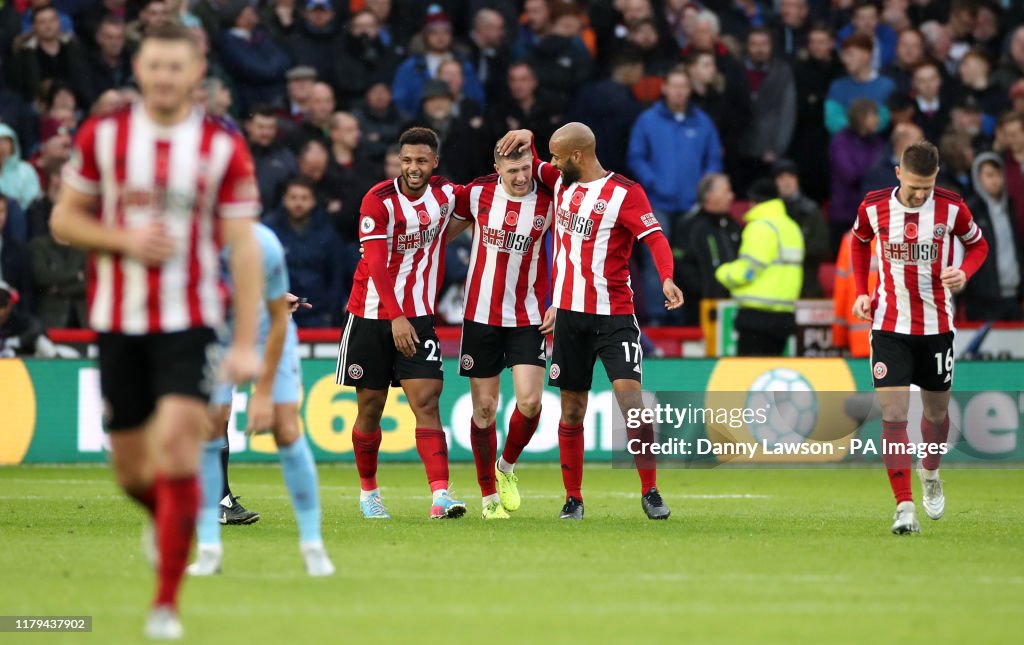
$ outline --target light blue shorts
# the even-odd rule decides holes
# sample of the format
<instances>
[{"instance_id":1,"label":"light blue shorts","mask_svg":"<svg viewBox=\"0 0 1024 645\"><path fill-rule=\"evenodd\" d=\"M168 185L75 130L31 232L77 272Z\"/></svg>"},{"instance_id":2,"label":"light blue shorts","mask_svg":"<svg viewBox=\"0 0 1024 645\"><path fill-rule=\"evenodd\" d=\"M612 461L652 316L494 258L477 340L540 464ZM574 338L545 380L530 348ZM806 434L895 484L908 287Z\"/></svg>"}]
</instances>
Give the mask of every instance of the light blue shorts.
<instances>
[{"instance_id":1,"label":"light blue shorts","mask_svg":"<svg viewBox=\"0 0 1024 645\"><path fill-rule=\"evenodd\" d=\"M294 325L290 325L286 337L285 343L274 381L272 400L275 404L296 403L300 400L301 382L301 371L298 353L298 340ZM234 389L234 385L230 383L219 383L215 388L210 402L212 406L231 405ZM264 346L261 342L259 349L262 358Z\"/></svg>"}]
</instances>

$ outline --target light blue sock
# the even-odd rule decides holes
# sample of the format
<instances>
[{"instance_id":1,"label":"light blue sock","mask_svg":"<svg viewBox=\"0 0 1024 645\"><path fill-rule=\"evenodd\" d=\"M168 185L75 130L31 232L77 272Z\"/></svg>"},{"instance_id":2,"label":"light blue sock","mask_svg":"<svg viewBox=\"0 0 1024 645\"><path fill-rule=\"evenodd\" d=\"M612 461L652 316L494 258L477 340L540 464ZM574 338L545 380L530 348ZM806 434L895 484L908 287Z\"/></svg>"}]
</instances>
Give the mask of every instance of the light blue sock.
<instances>
[{"instance_id":1,"label":"light blue sock","mask_svg":"<svg viewBox=\"0 0 1024 645\"><path fill-rule=\"evenodd\" d=\"M278 447L285 482L289 492L296 517L301 543L322 541L321 528L321 510L319 497L317 472L311 450L304 436L300 436L298 440L291 445Z\"/></svg>"},{"instance_id":2,"label":"light blue sock","mask_svg":"<svg viewBox=\"0 0 1024 645\"><path fill-rule=\"evenodd\" d=\"M223 484L223 474L221 468L221 450L224 445L224 438L204 442L201 460L201 503L197 523L198 543L202 545L221 545L221 532L219 520L219 505Z\"/></svg>"}]
</instances>

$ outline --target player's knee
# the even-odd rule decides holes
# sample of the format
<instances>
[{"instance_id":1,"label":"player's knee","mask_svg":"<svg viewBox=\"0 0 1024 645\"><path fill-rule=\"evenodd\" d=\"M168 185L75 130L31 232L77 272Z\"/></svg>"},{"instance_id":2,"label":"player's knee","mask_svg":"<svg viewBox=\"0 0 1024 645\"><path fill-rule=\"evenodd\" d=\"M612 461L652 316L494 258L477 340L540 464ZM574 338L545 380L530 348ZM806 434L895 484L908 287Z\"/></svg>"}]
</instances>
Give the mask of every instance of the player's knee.
<instances>
[{"instance_id":1,"label":"player's knee","mask_svg":"<svg viewBox=\"0 0 1024 645\"><path fill-rule=\"evenodd\" d=\"M149 487L150 483L145 476L145 471L139 467L126 467L115 463L116 480L119 487L130 495L135 494L141 494Z\"/></svg>"},{"instance_id":2,"label":"player's knee","mask_svg":"<svg viewBox=\"0 0 1024 645\"><path fill-rule=\"evenodd\" d=\"M358 405L358 410L360 415L365 417L379 420L383 413L387 399L387 395L385 391L381 396L369 396L360 398Z\"/></svg>"},{"instance_id":3,"label":"player's knee","mask_svg":"<svg viewBox=\"0 0 1024 645\"><path fill-rule=\"evenodd\" d=\"M534 418L541 412L541 395L538 391L537 393L530 393L517 400L517 406L521 414L528 418Z\"/></svg>"},{"instance_id":4,"label":"player's knee","mask_svg":"<svg viewBox=\"0 0 1024 645\"><path fill-rule=\"evenodd\" d=\"M482 421L484 425L488 426L495 421L497 408L497 398L490 396L481 396L474 406L474 416L477 421Z\"/></svg>"},{"instance_id":5,"label":"player's knee","mask_svg":"<svg viewBox=\"0 0 1024 645\"><path fill-rule=\"evenodd\" d=\"M563 401L562 407L561 420L562 424L570 426L577 426L583 423L586 410L586 406L576 401Z\"/></svg>"}]
</instances>

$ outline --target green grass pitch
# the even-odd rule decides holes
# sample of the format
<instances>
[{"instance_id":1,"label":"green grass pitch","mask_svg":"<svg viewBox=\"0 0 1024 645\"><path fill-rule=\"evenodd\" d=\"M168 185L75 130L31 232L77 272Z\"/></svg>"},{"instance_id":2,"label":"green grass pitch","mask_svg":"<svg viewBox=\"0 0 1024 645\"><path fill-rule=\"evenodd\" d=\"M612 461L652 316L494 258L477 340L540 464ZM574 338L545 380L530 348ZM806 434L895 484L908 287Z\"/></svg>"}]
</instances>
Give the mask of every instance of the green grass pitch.
<instances>
[{"instance_id":1,"label":"green grass pitch","mask_svg":"<svg viewBox=\"0 0 1024 645\"><path fill-rule=\"evenodd\" d=\"M339 573L331 579L308 579L302 570L293 518L278 467L240 465L232 469L232 486L263 519L253 526L225 527L225 571L216 578L186 580L182 610L188 643L430 643L667 642L725 643L1012 642L1024 631L1024 471L946 469L947 514L940 522L929 521L919 507L923 533L899 538L888 533L893 505L882 469L729 470L677 470L661 472L659 483L674 513L668 522L651 522L642 515L636 474L599 464L589 466L584 479L587 517L583 523L558 522L561 482L556 466L523 464L519 469L523 507L509 522L483 523L472 465L453 466L455 489L471 510L461 521L428 521L429 495L419 464L382 464L380 478L384 499L395 519L375 524L361 519L356 505L357 477L352 467L324 465L319 470L325 513L325 540ZM118 494L105 467L23 467L0 468L0 615L93 615L93 634L0 634L0 643L139 643L153 579L138 550L142 514Z\"/></svg>"}]
</instances>

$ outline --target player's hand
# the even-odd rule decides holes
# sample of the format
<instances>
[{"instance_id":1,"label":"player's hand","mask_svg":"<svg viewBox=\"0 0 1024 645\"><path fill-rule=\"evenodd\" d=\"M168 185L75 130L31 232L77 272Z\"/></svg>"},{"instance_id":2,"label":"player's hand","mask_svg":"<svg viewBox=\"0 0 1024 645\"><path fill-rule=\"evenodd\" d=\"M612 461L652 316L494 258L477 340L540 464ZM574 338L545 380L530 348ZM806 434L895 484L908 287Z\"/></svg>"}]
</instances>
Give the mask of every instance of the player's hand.
<instances>
[{"instance_id":1,"label":"player's hand","mask_svg":"<svg viewBox=\"0 0 1024 645\"><path fill-rule=\"evenodd\" d=\"M260 375L261 361L255 347L243 347L232 344L225 353L221 364L221 380L229 381L235 384L241 384L253 381Z\"/></svg>"},{"instance_id":2,"label":"player's hand","mask_svg":"<svg viewBox=\"0 0 1024 645\"><path fill-rule=\"evenodd\" d=\"M409 320L404 316L400 316L392 320L392 331L396 348L406 357L413 357L416 353L416 345L420 342L414 328Z\"/></svg>"},{"instance_id":3,"label":"player's hand","mask_svg":"<svg viewBox=\"0 0 1024 645\"><path fill-rule=\"evenodd\" d=\"M129 256L146 265L158 265L170 259L176 253L176 240L168 234L162 222L154 220L142 227L128 230L124 251Z\"/></svg>"},{"instance_id":4,"label":"player's hand","mask_svg":"<svg viewBox=\"0 0 1024 645\"><path fill-rule=\"evenodd\" d=\"M943 286L949 289L954 293L960 292L966 284L967 280L966 273L961 269L954 267L947 267L941 272L940 276Z\"/></svg>"},{"instance_id":5,"label":"player's hand","mask_svg":"<svg viewBox=\"0 0 1024 645\"><path fill-rule=\"evenodd\" d=\"M666 298L665 305L666 309L671 310L677 309L683 305L684 301L684 297L680 288L676 285L672 279L666 279L663 284L663 292Z\"/></svg>"},{"instance_id":6,"label":"player's hand","mask_svg":"<svg viewBox=\"0 0 1024 645\"><path fill-rule=\"evenodd\" d=\"M271 393L258 391L254 388L252 395L249 400L247 411L247 425L244 432L248 435L263 434L272 428L273 424L273 405Z\"/></svg>"},{"instance_id":7,"label":"player's hand","mask_svg":"<svg viewBox=\"0 0 1024 645\"><path fill-rule=\"evenodd\" d=\"M307 301L291 293L286 293L285 298L289 305L289 313L293 313L300 308L307 309L312 309L312 305Z\"/></svg>"},{"instance_id":8,"label":"player's hand","mask_svg":"<svg viewBox=\"0 0 1024 645\"><path fill-rule=\"evenodd\" d=\"M852 308L852 312L855 318L868 322L872 321L871 312L871 298L867 295L858 295Z\"/></svg>"},{"instance_id":9,"label":"player's hand","mask_svg":"<svg viewBox=\"0 0 1024 645\"><path fill-rule=\"evenodd\" d=\"M497 151L503 156L510 154L511 152L518 151L524 152L530 150L533 140L533 134L530 130L524 129L510 131L500 139L496 147Z\"/></svg>"},{"instance_id":10,"label":"player's hand","mask_svg":"<svg viewBox=\"0 0 1024 645\"><path fill-rule=\"evenodd\" d=\"M546 335L553 332L557 309L551 305L545 313L541 324L539 328L540 333Z\"/></svg>"}]
</instances>

